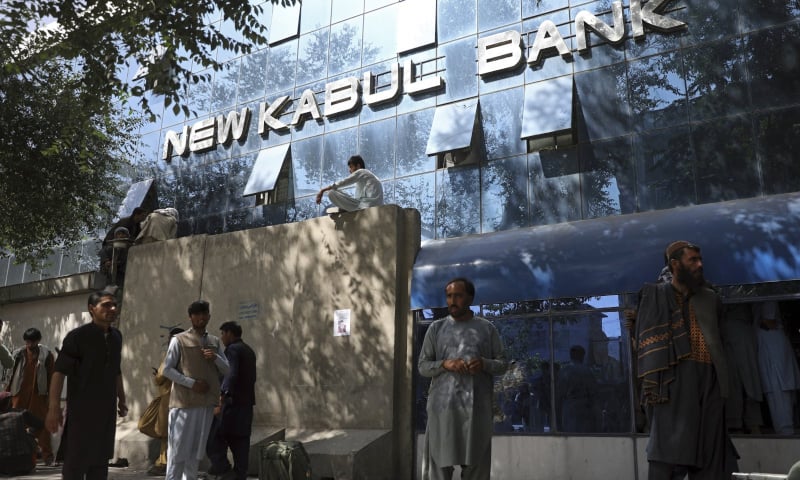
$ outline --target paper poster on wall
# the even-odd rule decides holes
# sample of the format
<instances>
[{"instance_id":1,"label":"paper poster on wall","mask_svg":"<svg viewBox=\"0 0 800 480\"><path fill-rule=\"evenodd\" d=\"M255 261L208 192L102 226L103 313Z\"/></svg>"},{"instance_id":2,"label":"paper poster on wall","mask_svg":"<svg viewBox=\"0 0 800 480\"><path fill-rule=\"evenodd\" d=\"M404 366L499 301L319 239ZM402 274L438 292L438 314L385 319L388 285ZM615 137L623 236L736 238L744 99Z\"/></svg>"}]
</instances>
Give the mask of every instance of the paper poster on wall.
<instances>
[{"instance_id":1,"label":"paper poster on wall","mask_svg":"<svg viewBox=\"0 0 800 480\"><path fill-rule=\"evenodd\" d=\"M334 311L334 336L349 336L351 332L350 327L351 312L348 308L344 310L338 310Z\"/></svg>"},{"instance_id":2,"label":"paper poster on wall","mask_svg":"<svg viewBox=\"0 0 800 480\"><path fill-rule=\"evenodd\" d=\"M260 308L258 302L246 301L240 301L237 306L237 320L241 323L245 323L256 320L258 317Z\"/></svg>"}]
</instances>

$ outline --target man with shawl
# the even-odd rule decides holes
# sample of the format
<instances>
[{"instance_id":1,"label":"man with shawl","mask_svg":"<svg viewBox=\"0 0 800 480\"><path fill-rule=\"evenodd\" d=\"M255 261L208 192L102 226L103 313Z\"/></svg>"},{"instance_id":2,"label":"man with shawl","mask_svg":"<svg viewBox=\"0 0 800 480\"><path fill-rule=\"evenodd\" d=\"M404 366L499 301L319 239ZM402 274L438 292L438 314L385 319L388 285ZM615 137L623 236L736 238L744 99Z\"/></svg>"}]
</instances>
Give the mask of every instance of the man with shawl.
<instances>
[{"instance_id":1,"label":"man with shawl","mask_svg":"<svg viewBox=\"0 0 800 480\"><path fill-rule=\"evenodd\" d=\"M736 454L729 445L724 416L724 399L728 391L729 382L724 349L719 332L721 304L715 292L708 287L703 275L703 262L699 247L685 241L675 241L667 247L668 265L673 276L670 283L647 284L643 287L635 326L637 343L638 374L642 382L642 402L647 408L650 421L650 435L647 451L650 480L669 480L675 472L688 472L690 480L717 480L731 477Z\"/></svg>"}]
</instances>

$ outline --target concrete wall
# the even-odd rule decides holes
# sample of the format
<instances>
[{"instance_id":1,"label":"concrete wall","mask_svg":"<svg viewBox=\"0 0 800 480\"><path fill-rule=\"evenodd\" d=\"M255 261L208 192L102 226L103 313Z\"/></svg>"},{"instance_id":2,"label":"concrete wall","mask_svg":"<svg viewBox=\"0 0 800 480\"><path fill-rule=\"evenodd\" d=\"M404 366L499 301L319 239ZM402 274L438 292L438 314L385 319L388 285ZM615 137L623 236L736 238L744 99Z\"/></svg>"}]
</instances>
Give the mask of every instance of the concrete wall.
<instances>
[{"instance_id":1,"label":"concrete wall","mask_svg":"<svg viewBox=\"0 0 800 480\"><path fill-rule=\"evenodd\" d=\"M326 216L302 222L212 236L196 236L134 247L129 252L123 308L119 325L125 336L124 373L132 415L138 416L155 393L149 372L163 360L169 327L191 327L186 310L190 302L201 298L211 302L210 332L218 335L221 322L235 319L243 325L243 339L256 350L258 362L257 399L254 423L302 430L391 429L396 450L408 452L408 458L396 461L411 473L411 350L412 320L409 310L410 270L420 242L419 212L394 206L385 206L333 217ZM351 311L351 336L334 336L334 310Z\"/></svg>"}]
</instances>

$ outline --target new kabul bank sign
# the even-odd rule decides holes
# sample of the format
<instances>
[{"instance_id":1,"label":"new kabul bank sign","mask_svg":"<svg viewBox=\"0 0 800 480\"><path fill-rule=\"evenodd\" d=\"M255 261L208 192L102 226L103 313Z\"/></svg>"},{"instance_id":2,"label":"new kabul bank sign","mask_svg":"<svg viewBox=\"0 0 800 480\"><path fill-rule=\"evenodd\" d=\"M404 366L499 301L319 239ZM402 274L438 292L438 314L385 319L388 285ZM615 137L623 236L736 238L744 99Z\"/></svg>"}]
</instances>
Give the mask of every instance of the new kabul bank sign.
<instances>
[{"instance_id":1,"label":"new kabul bank sign","mask_svg":"<svg viewBox=\"0 0 800 480\"><path fill-rule=\"evenodd\" d=\"M407 59L402 67L396 63L391 66L390 86L375 92L373 72L364 72L362 85L356 77L348 77L325 85L324 115L320 110L315 92L309 89L302 92L291 120L288 124L279 119L291 102L289 96L282 96L269 103L264 101L259 105L258 134L265 137L270 130L283 131L300 126L309 117L320 122L323 117L332 117L357 110L361 101L367 105L376 105L392 101L403 93L411 95L434 91L444 86L446 80L440 76L418 79L415 74L415 65ZM247 106L241 110L198 121L192 125L184 126L182 132L168 131L164 141L162 159L169 161L174 153L186 157L191 153L201 153L215 148L219 144L228 145L234 140L245 141L253 111ZM507 31L479 39L477 47L478 75L484 76L517 68L523 59L522 35L516 31ZM615 0L612 4L613 26L608 25L589 12L580 10L575 18L577 51L581 53L588 51L587 28L612 44L619 44L625 40L625 25L622 2ZM641 0L630 0L629 11L632 35L636 39L645 37L645 24L657 31L668 33L685 28L687 24L659 13L671 0L651 0L642 6ZM537 65L542 59L544 53L554 50L563 58L569 58L572 53L553 22L546 19L540 24L526 60L529 65Z\"/></svg>"}]
</instances>

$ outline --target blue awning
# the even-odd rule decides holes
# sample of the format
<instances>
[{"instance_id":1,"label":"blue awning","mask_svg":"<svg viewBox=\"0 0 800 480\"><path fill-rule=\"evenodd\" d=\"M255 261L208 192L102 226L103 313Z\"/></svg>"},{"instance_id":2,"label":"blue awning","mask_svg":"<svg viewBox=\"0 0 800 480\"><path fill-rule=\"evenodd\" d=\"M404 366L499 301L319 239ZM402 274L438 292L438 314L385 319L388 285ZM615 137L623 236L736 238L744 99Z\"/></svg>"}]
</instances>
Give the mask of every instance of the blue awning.
<instances>
[{"instance_id":1,"label":"blue awning","mask_svg":"<svg viewBox=\"0 0 800 480\"><path fill-rule=\"evenodd\" d=\"M702 248L706 279L717 285L747 284L800 279L800 193L787 194L610 217L442 240L432 240L423 243L412 271L412 310L445 306L444 287L449 278L467 276L477 285L475 303L497 303L567 297L605 295L636 292L644 282L654 282L664 265L663 252L667 244L678 239L691 241Z\"/></svg>"}]
</instances>

